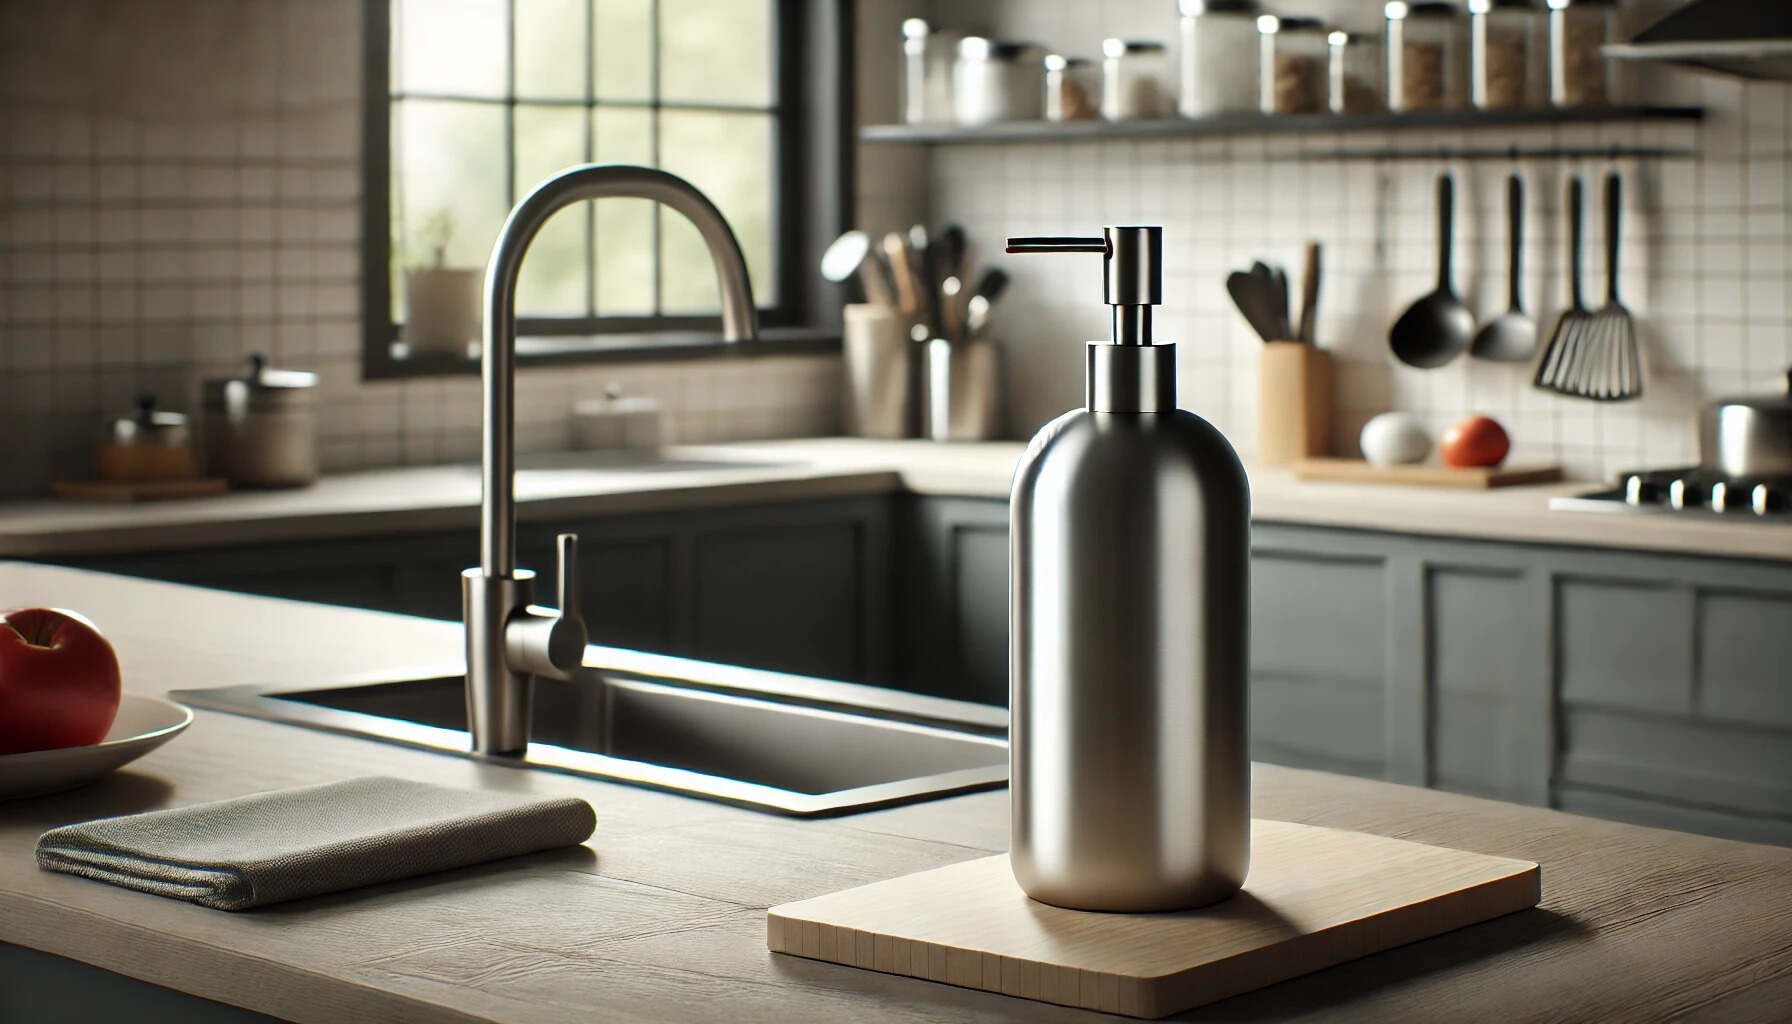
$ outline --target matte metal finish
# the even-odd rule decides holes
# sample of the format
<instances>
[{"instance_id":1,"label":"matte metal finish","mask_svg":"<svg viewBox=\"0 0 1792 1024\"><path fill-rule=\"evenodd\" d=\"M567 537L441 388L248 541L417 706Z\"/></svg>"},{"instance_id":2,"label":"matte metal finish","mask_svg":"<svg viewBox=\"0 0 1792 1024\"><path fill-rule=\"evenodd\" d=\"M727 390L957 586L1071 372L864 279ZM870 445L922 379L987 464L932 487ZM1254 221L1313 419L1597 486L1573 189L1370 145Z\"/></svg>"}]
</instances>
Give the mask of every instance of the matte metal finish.
<instances>
[{"instance_id":1,"label":"matte metal finish","mask_svg":"<svg viewBox=\"0 0 1792 1024\"><path fill-rule=\"evenodd\" d=\"M757 334L756 310L742 253L730 227L711 201L686 181L661 170L630 165L606 164L571 167L543 181L510 213L494 245L487 268L481 362L483 391L481 566L463 574L463 611L467 637L467 702L473 751L484 754L515 753L528 745L530 672L568 671L569 652L583 649L586 631L576 607L567 603L576 583L570 579L574 541L570 534L560 537L561 611L528 606L527 577L515 567L515 291L524 256L543 223L557 210L581 200L611 197L649 198L685 215L695 226L710 252L720 290L724 340L752 340Z\"/></svg>"},{"instance_id":2,"label":"matte metal finish","mask_svg":"<svg viewBox=\"0 0 1792 1024\"><path fill-rule=\"evenodd\" d=\"M1221 900L1240 888L1248 866L1247 688L1249 500L1246 476L1232 448L1214 427L1189 412L1117 413L1076 410L1049 424L1036 436L1018 468L1011 498L1011 709L1012 865L1018 883L1035 900L1078 909L1137 912L1187 909Z\"/></svg>"}]
</instances>

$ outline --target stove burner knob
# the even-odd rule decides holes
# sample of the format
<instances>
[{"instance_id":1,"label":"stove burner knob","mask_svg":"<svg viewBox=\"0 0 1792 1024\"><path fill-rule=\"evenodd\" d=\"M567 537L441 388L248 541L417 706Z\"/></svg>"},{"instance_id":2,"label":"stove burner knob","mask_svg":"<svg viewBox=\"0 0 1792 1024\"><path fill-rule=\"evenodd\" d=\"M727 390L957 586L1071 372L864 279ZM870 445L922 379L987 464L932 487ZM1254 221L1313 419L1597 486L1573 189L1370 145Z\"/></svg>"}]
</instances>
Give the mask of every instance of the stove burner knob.
<instances>
[{"instance_id":1,"label":"stove burner knob","mask_svg":"<svg viewBox=\"0 0 1792 1024\"><path fill-rule=\"evenodd\" d=\"M1668 487L1669 503L1676 511L1684 511L1687 507L1688 484L1684 478L1678 478L1671 481Z\"/></svg>"},{"instance_id":2,"label":"stove burner knob","mask_svg":"<svg viewBox=\"0 0 1792 1024\"><path fill-rule=\"evenodd\" d=\"M1726 482L1720 481L1712 485L1709 504L1711 509L1720 513L1731 511L1729 496L1729 487Z\"/></svg>"},{"instance_id":3,"label":"stove burner knob","mask_svg":"<svg viewBox=\"0 0 1792 1024\"><path fill-rule=\"evenodd\" d=\"M1764 516L1786 510L1788 506L1787 495L1763 483L1755 485L1751 493L1751 508L1755 514Z\"/></svg>"},{"instance_id":4,"label":"stove burner knob","mask_svg":"<svg viewBox=\"0 0 1792 1024\"><path fill-rule=\"evenodd\" d=\"M1667 497L1667 489L1658 481L1648 479L1639 474L1631 474L1624 481L1624 499L1629 505L1637 506L1661 504Z\"/></svg>"}]
</instances>

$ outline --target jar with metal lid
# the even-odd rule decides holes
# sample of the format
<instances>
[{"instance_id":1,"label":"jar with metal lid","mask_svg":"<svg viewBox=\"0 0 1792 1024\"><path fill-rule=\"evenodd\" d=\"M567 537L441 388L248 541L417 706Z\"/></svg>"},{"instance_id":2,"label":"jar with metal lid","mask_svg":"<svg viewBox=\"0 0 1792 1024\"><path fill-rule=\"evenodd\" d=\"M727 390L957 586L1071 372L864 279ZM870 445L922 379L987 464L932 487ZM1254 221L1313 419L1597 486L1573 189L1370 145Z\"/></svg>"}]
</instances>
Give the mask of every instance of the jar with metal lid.
<instances>
[{"instance_id":1,"label":"jar with metal lid","mask_svg":"<svg viewBox=\"0 0 1792 1024\"><path fill-rule=\"evenodd\" d=\"M1613 40L1616 23L1616 7L1610 0L1548 0L1549 101L1554 106L1591 106L1613 103L1612 70L1603 53L1603 46Z\"/></svg>"},{"instance_id":2,"label":"jar with metal lid","mask_svg":"<svg viewBox=\"0 0 1792 1024\"><path fill-rule=\"evenodd\" d=\"M1045 76L1044 116L1046 120L1056 122L1095 118L1098 112L1095 96L1099 94L1100 85L1095 65L1087 59L1056 54L1047 54L1043 61Z\"/></svg>"},{"instance_id":3,"label":"jar with metal lid","mask_svg":"<svg viewBox=\"0 0 1792 1024\"><path fill-rule=\"evenodd\" d=\"M978 36L968 36L961 40L954 70L953 105L957 122L968 126L1008 121L1040 119L1043 111L1043 54L1038 47L1025 43L993 40Z\"/></svg>"},{"instance_id":4,"label":"jar with metal lid","mask_svg":"<svg viewBox=\"0 0 1792 1024\"><path fill-rule=\"evenodd\" d=\"M155 395L145 394L137 397L135 410L131 414L112 420L97 453L97 476L103 480L138 482L160 480L191 479L197 475L188 419L184 414L160 410Z\"/></svg>"},{"instance_id":5,"label":"jar with metal lid","mask_svg":"<svg viewBox=\"0 0 1792 1024\"><path fill-rule=\"evenodd\" d=\"M1179 89L1178 110L1183 117L1198 118L1215 114L1251 111L1259 107L1258 31L1256 21L1260 10L1254 0L1179 0Z\"/></svg>"},{"instance_id":6,"label":"jar with metal lid","mask_svg":"<svg viewBox=\"0 0 1792 1024\"><path fill-rule=\"evenodd\" d=\"M1460 108L1466 99L1466 31L1457 6L1444 2L1409 3L1404 0L1389 0L1384 9L1386 19L1385 46L1387 105L1390 110L1399 111Z\"/></svg>"},{"instance_id":7,"label":"jar with metal lid","mask_svg":"<svg viewBox=\"0 0 1792 1024\"><path fill-rule=\"evenodd\" d=\"M1327 69L1327 109L1334 113L1361 113L1381 109L1382 103L1378 83L1381 72L1381 57L1378 40L1374 36L1335 30L1327 35L1328 60Z\"/></svg>"},{"instance_id":8,"label":"jar with metal lid","mask_svg":"<svg viewBox=\"0 0 1792 1024\"><path fill-rule=\"evenodd\" d=\"M1168 84L1168 51L1164 44L1155 41L1108 38L1102 44L1103 62L1101 112L1104 119L1111 121L1153 119L1168 116L1172 109Z\"/></svg>"},{"instance_id":9,"label":"jar with metal lid","mask_svg":"<svg viewBox=\"0 0 1792 1024\"><path fill-rule=\"evenodd\" d=\"M908 18L902 24L902 120L906 124L945 123L952 121L953 64L962 33L934 29L924 18Z\"/></svg>"},{"instance_id":10,"label":"jar with metal lid","mask_svg":"<svg viewBox=\"0 0 1792 1024\"><path fill-rule=\"evenodd\" d=\"M1511 109L1542 105L1545 93L1545 63L1541 60L1544 19L1541 11L1532 0L1469 0L1470 26L1470 103L1478 109Z\"/></svg>"},{"instance_id":11,"label":"jar with metal lid","mask_svg":"<svg viewBox=\"0 0 1792 1024\"><path fill-rule=\"evenodd\" d=\"M1266 16L1258 17L1259 43L1259 109L1266 114L1292 114L1317 113L1325 109L1328 50L1327 31L1317 18Z\"/></svg>"},{"instance_id":12,"label":"jar with metal lid","mask_svg":"<svg viewBox=\"0 0 1792 1024\"><path fill-rule=\"evenodd\" d=\"M233 485L253 487L291 487L314 483L318 470L314 400L318 379L315 373L270 368L262 355L251 355L245 376L205 380L203 387L203 425L208 472L226 477Z\"/></svg>"}]
</instances>

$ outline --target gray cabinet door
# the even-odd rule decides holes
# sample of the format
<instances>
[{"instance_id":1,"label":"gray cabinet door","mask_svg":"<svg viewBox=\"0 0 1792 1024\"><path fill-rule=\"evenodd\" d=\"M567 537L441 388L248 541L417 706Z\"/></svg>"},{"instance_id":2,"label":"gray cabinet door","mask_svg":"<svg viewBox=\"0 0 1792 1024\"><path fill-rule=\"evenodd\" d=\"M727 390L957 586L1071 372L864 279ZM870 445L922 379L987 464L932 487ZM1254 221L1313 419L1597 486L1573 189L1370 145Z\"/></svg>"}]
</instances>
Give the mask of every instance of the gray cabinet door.
<instances>
[{"instance_id":1,"label":"gray cabinet door","mask_svg":"<svg viewBox=\"0 0 1792 1024\"><path fill-rule=\"evenodd\" d=\"M895 586L897 613L894 678L903 689L1004 706L1008 703L1008 514L1006 501L950 498L899 498Z\"/></svg>"}]
</instances>

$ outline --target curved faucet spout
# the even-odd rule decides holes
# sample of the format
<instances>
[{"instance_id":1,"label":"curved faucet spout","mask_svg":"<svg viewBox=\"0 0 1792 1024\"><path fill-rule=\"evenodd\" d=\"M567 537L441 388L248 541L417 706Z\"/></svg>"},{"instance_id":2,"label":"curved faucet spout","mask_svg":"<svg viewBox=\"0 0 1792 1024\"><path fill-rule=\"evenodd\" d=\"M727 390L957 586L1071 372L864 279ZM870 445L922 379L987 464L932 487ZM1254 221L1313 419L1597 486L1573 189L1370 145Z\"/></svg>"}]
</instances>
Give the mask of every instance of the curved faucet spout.
<instances>
[{"instance_id":1,"label":"curved faucet spout","mask_svg":"<svg viewBox=\"0 0 1792 1024\"><path fill-rule=\"evenodd\" d=\"M650 198L683 214L696 226L712 257L720 291L724 339L732 342L756 338L756 311L744 259L730 227L715 206L689 182L663 171L632 165L586 165L567 169L541 183L513 210L500 231L487 266L482 354L483 422L481 565L462 574L467 670L467 713L472 749L479 754L515 755L526 751L530 731L532 674L566 675L579 669L588 636L578 609L577 537L563 534L559 540L558 609L533 606L533 573L516 569L514 474L515 291L524 255L545 221L557 210L580 200L608 197Z\"/></svg>"},{"instance_id":2,"label":"curved faucet spout","mask_svg":"<svg viewBox=\"0 0 1792 1024\"><path fill-rule=\"evenodd\" d=\"M684 179L659 169L623 164L595 164L567 168L542 182L512 210L496 239L486 271L482 361L484 404L483 445L483 486L481 567L488 576L505 576L514 572L514 376L516 319L515 306L516 283L525 254L545 221L562 207L584 200L608 197L649 198L682 214L696 226L712 258L720 294L723 338L730 343L757 339L756 308L742 252L731 228L711 200Z\"/></svg>"}]
</instances>

